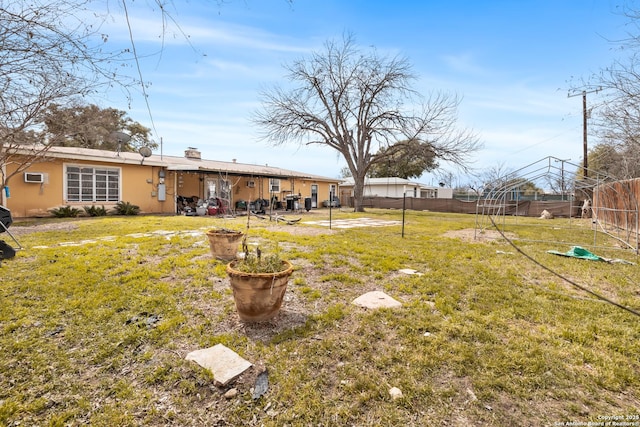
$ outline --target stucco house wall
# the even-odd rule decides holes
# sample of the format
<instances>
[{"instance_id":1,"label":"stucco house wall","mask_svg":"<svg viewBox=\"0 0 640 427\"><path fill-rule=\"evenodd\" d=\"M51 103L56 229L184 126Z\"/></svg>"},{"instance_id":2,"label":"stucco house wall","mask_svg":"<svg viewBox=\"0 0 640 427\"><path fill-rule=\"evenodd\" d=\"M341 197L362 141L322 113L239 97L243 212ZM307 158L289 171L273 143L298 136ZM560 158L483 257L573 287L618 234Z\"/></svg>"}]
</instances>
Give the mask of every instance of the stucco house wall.
<instances>
[{"instance_id":1,"label":"stucco house wall","mask_svg":"<svg viewBox=\"0 0 640 427\"><path fill-rule=\"evenodd\" d=\"M9 182L10 197L4 199L4 205L10 209L13 217L36 217L49 216L52 209L67 205L81 209L86 206L103 206L108 209L112 209L118 201L126 201L140 206L141 211L151 213L174 213L174 204L172 200L158 201L158 186L159 180L158 173L162 167L142 166L131 164L116 164L97 161L92 161L69 159L52 159L47 161L36 163L24 172L14 176ZM90 201L71 201L66 190L67 177L65 172L68 167L72 167L115 170L119 172L119 200L113 201L102 200ZM44 175L44 183L26 183L24 177L24 173ZM172 179L168 179L166 193L173 193ZM8 165L7 171L12 173L12 165Z\"/></svg>"},{"instance_id":2,"label":"stucco house wall","mask_svg":"<svg viewBox=\"0 0 640 427\"><path fill-rule=\"evenodd\" d=\"M288 195L299 195L301 204L306 197L314 197L319 201L313 207L321 207L321 201L328 198L330 188L337 188L338 180L274 167L204 160L199 157L153 156L144 159L137 153L123 153L67 147L52 147L44 160L33 164L25 173L44 174L44 183L26 183L22 172L14 176L8 181L9 197L3 191L0 197L0 203L10 209L13 217L32 217L51 216L50 210L67 205L81 209L86 206L97 205L111 210L119 200L138 205L143 213L173 214L178 212L177 196L201 199L223 196L232 208L237 200L252 201L259 198L270 200L274 196L283 202ZM117 200L92 200L78 201L69 191L69 170L110 171L117 177ZM7 164L5 168L5 176L15 171L16 164Z\"/></svg>"}]
</instances>

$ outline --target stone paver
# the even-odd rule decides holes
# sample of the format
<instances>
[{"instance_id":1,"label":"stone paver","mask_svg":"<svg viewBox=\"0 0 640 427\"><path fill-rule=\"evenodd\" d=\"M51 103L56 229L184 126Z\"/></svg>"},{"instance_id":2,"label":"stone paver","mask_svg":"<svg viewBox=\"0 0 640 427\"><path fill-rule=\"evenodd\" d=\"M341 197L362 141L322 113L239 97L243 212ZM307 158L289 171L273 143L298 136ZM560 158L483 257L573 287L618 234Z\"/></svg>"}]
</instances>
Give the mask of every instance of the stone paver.
<instances>
[{"instance_id":1,"label":"stone paver","mask_svg":"<svg viewBox=\"0 0 640 427\"><path fill-rule=\"evenodd\" d=\"M240 375L252 366L252 363L246 360L230 349L221 344L218 344L212 347L193 351L186 355L186 359L197 363L201 366L209 370L213 373L215 382L221 385L225 385Z\"/></svg>"},{"instance_id":2,"label":"stone paver","mask_svg":"<svg viewBox=\"0 0 640 427\"><path fill-rule=\"evenodd\" d=\"M386 308L395 308L400 307L403 305L398 301L381 291L372 291L367 293L360 296L354 300L353 300L352 304L362 307L371 309Z\"/></svg>"},{"instance_id":3,"label":"stone paver","mask_svg":"<svg viewBox=\"0 0 640 427\"><path fill-rule=\"evenodd\" d=\"M406 268L404 269L400 269L399 272L404 274L411 275L416 275L421 276L424 274L413 269Z\"/></svg>"}]
</instances>

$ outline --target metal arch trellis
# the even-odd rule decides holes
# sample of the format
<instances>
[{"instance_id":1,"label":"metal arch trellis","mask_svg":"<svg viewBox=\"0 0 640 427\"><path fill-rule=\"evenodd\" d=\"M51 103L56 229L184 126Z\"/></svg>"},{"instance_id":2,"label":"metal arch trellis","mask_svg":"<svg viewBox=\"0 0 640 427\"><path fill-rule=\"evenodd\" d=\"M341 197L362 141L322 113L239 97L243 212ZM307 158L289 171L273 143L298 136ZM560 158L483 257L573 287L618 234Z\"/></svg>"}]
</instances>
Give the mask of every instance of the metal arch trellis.
<instances>
[{"instance_id":1,"label":"metal arch trellis","mask_svg":"<svg viewBox=\"0 0 640 427\"><path fill-rule=\"evenodd\" d=\"M523 189L523 185L553 182L561 182L561 194L559 195L567 217L569 227L579 226L584 229L584 220L574 220L579 217L586 200L588 204L589 222L593 232L593 242L573 242L577 245L599 247L599 240L606 241L599 236L607 235L619 243L616 248L632 249L638 254L640 228L638 198L640 198L640 180L617 181L598 171L587 169L587 177L573 173L583 167L565 160L552 157L546 157L496 179L478 200L476 207L475 236L477 240L484 229L497 227L503 235L507 227L517 226L519 217L526 216L539 216L542 212L529 213L529 202Z\"/></svg>"}]
</instances>

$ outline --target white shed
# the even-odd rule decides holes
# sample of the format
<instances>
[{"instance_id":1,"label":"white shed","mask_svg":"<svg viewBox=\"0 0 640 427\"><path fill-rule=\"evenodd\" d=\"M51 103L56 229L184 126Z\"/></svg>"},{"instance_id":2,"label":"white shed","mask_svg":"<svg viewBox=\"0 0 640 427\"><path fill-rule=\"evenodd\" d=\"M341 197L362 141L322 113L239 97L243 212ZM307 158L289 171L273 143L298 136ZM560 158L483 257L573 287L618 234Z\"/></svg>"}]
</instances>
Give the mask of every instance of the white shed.
<instances>
[{"instance_id":1,"label":"white shed","mask_svg":"<svg viewBox=\"0 0 640 427\"><path fill-rule=\"evenodd\" d=\"M402 198L404 194L407 197L413 197L417 198L421 197L421 184L397 177L387 177L383 178L366 178L365 185L363 193L365 197L383 197ZM340 193L343 194L348 191L352 197L353 193L354 182L353 178L347 178L339 184L340 188Z\"/></svg>"},{"instance_id":2,"label":"white shed","mask_svg":"<svg viewBox=\"0 0 640 427\"><path fill-rule=\"evenodd\" d=\"M428 186L397 177L386 177L384 178L368 178L365 180L364 197L379 197L402 198L403 196L417 198L453 198L453 190L449 188L435 187ZM339 183L340 195L346 195L353 196L353 192L354 182L353 178L347 178Z\"/></svg>"}]
</instances>

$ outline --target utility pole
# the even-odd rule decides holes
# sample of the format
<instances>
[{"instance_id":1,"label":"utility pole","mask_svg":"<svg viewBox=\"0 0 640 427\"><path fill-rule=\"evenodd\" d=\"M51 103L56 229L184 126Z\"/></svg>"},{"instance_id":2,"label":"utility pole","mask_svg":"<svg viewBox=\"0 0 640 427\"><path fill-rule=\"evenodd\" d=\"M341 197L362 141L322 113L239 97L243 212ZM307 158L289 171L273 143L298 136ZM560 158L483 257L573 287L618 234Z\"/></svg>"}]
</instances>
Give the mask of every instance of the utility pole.
<instances>
[{"instance_id":1,"label":"utility pole","mask_svg":"<svg viewBox=\"0 0 640 427\"><path fill-rule=\"evenodd\" d=\"M600 87L593 90L587 91L583 90L582 92L571 94L570 92L567 97L573 97L577 96L582 95L583 101L583 177L588 179L588 162L587 157L588 157L587 134L587 118L588 114L587 109L587 93L596 93L603 89Z\"/></svg>"}]
</instances>

